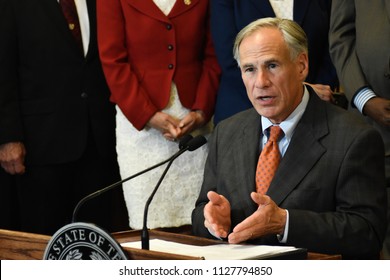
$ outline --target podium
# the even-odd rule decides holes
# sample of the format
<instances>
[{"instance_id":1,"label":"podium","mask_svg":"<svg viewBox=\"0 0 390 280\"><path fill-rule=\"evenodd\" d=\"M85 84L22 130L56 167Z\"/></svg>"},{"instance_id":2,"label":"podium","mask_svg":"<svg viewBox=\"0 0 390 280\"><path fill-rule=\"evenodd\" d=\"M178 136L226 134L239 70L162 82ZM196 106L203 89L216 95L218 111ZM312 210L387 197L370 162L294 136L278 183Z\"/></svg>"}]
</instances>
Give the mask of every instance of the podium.
<instances>
[{"instance_id":1,"label":"podium","mask_svg":"<svg viewBox=\"0 0 390 280\"><path fill-rule=\"evenodd\" d=\"M5 260L42 260L47 245L51 237L46 235L6 230L0 229L0 259ZM161 231L162 230L150 230L149 234L151 239L156 238L163 240L172 241L192 245L197 245L201 246L206 245L220 244L224 242L221 241L208 239L184 234ZM202 260L202 258L161 252L125 247L123 248L130 259L137 260ZM112 233L112 236L120 243L136 241L140 241L140 231L136 230L132 231L128 231ZM307 255L307 259L341 259L340 255L327 255L308 252ZM280 259L289 259L289 256L281 256Z\"/></svg>"},{"instance_id":2,"label":"podium","mask_svg":"<svg viewBox=\"0 0 390 280\"><path fill-rule=\"evenodd\" d=\"M50 239L50 236L23 232L6 230L0 229L0 260L42 260L44 251Z\"/></svg>"}]
</instances>

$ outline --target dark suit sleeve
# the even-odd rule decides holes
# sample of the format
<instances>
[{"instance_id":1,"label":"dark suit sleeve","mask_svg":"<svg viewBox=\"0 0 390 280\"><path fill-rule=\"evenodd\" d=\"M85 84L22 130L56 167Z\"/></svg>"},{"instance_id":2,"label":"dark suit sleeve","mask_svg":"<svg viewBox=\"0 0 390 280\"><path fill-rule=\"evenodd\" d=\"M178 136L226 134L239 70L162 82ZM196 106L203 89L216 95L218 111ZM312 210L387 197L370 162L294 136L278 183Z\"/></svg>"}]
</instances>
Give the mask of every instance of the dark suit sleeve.
<instances>
[{"instance_id":1,"label":"dark suit sleeve","mask_svg":"<svg viewBox=\"0 0 390 280\"><path fill-rule=\"evenodd\" d=\"M237 1L229 0L211 0L211 31L218 62L222 70L221 82L218 91L214 120L215 124L228 117L236 113L251 107L241 76L241 73L236 61L233 56L233 45L237 34L240 30L240 24L244 26L252 20L249 19L255 15L249 14L244 18L238 18L235 5L240 5ZM245 1L243 9L248 5L253 8L251 1ZM246 14L246 11L240 11Z\"/></svg>"},{"instance_id":2,"label":"dark suit sleeve","mask_svg":"<svg viewBox=\"0 0 390 280\"><path fill-rule=\"evenodd\" d=\"M335 211L323 211L317 212L305 210L289 209L290 219L288 238L288 243L300 247L304 247L314 252L335 253L342 253L344 257L362 257L375 256L381 249L386 229L386 194L384 170L384 153L383 142L379 134L373 129L362 129L351 143L343 156L338 174L328 174L337 176L336 186L328 185L330 193L334 187L334 196ZM328 148L328 153L336 153L337 147L333 145L333 151Z\"/></svg>"},{"instance_id":3,"label":"dark suit sleeve","mask_svg":"<svg viewBox=\"0 0 390 280\"><path fill-rule=\"evenodd\" d=\"M239 31L236 27L235 22L234 4L232 0L211 0L211 29L212 35L214 42L218 60L219 63L223 69L224 73L231 71L234 73L240 73L236 62L233 56L233 44L236 36ZM231 73L226 75L232 75Z\"/></svg>"},{"instance_id":4,"label":"dark suit sleeve","mask_svg":"<svg viewBox=\"0 0 390 280\"><path fill-rule=\"evenodd\" d=\"M308 38L309 50L309 74L306 80L311 83L316 83L328 85L333 89L338 86L338 79L337 74L329 53L329 40L328 36L329 30L329 25L331 9L331 0L321 0L317 1L294 1L297 2L294 6L294 18L303 28Z\"/></svg>"},{"instance_id":5,"label":"dark suit sleeve","mask_svg":"<svg viewBox=\"0 0 390 280\"><path fill-rule=\"evenodd\" d=\"M355 20L356 16L355 11L355 1L349 0L341 0L339 1L332 1L332 5L330 25L329 36L329 47L332 60L336 68L341 85L345 88L345 92L349 100L353 101L353 95L360 89L368 84L361 68L359 60L356 53L356 44L355 46L356 39Z\"/></svg>"},{"instance_id":6,"label":"dark suit sleeve","mask_svg":"<svg viewBox=\"0 0 390 280\"><path fill-rule=\"evenodd\" d=\"M8 0L4 0L0 2L0 55L0 144L22 140L22 129L18 99L18 80L17 76L18 68L18 62L17 51L18 49L16 36L17 32L14 15L13 4L12 6L13 1Z\"/></svg>"}]
</instances>

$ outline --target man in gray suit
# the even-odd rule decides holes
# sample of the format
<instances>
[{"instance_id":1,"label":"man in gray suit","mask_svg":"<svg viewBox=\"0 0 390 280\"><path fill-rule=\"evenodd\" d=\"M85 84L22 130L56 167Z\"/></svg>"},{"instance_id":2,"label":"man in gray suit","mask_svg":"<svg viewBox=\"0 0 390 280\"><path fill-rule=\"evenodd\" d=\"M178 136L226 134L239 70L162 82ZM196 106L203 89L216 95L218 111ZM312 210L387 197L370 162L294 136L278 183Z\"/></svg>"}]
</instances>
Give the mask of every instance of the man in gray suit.
<instances>
[{"instance_id":1,"label":"man in gray suit","mask_svg":"<svg viewBox=\"0 0 390 280\"><path fill-rule=\"evenodd\" d=\"M257 244L286 245L306 248L312 252L340 254L345 258L378 258L386 229L384 222L386 214L385 179L384 173L383 142L378 132L354 115L329 103L320 100L311 88L302 84L308 73L307 39L303 30L293 21L282 19L264 18L251 23L237 35L234 51L248 95L254 107L222 122L217 126L211 138L209 155L205 168L203 185L193 213L193 230L196 235L213 238L227 238L229 243L251 242ZM258 156L267 140L267 128L273 125L281 126L284 134L278 143L282 159L265 196L255 192L255 175Z\"/></svg>"},{"instance_id":2,"label":"man in gray suit","mask_svg":"<svg viewBox=\"0 0 390 280\"><path fill-rule=\"evenodd\" d=\"M353 108L357 109L381 134L385 144L385 161L387 188L387 196L390 200L390 84L390 1L343 0L333 1L332 7L330 33L330 52L342 84ZM384 258L390 259L390 228L389 226L383 249ZM390 224L390 209L388 209L388 224Z\"/></svg>"}]
</instances>

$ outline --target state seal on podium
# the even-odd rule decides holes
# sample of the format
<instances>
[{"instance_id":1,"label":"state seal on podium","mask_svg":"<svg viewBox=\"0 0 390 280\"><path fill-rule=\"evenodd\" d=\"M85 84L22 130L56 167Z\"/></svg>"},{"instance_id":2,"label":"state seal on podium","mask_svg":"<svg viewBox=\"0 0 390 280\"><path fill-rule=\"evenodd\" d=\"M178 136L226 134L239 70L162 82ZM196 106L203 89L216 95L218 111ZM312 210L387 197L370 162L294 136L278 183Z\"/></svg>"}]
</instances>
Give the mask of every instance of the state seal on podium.
<instances>
[{"instance_id":1,"label":"state seal on podium","mask_svg":"<svg viewBox=\"0 0 390 280\"><path fill-rule=\"evenodd\" d=\"M43 260L127 260L128 256L120 245L108 232L97 226L92 224L80 222L76 222L64 226L55 233L49 241L44 253Z\"/></svg>"}]
</instances>

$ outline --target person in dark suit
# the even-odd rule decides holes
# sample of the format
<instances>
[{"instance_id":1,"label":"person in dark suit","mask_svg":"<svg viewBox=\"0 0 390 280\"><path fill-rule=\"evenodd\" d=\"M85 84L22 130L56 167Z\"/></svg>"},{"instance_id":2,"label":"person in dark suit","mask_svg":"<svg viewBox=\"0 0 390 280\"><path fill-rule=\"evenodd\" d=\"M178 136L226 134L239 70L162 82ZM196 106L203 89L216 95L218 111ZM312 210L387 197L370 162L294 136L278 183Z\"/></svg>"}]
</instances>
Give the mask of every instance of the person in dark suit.
<instances>
[{"instance_id":1,"label":"person in dark suit","mask_svg":"<svg viewBox=\"0 0 390 280\"><path fill-rule=\"evenodd\" d=\"M214 123L217 124L222 120L238 112L252 107L246 96L245 88L240 77L240 71L232 54L232 48L235 36L241 29L254 20L266 17L284 17L295 20L306 32L310 49L309 56L310 71L306 79L308 83L315 84L315 89L323 100L334 101L332 93L338 86L338 82L337 75L329 55L328 44L328 37L331 0L306 0L302 1L286 0L282 1L254 0L243 1L223 0L211 0L211 27L212 35L215 46L218 61L222 69L222 73L220 85L218 93L214 119ZM285 11L274 8L270 2L280 3L285 6ZM290 6L285 2L290 2Z\"/></svg>"},{"instance_id":2,"label":"person in dark suit","mask_svg":"<svg viewBox=\"0 0 390 280\"><path fill-rule=\"evenodd\" d=\"M40 0L23 1L19 0L1 0L0 21L0 93L0 164L7 173L18 176L18 200L21 217L21 230L46 234L51 234L71 221L73 210L79 200L85 196L120 179L115 148L115 106L108 101L110 93L103 74L98 54L96 34L95 0L77 1L77 10L80 21L82 45L78 45L70 31L75 26L67 23L58 1ZM86 204L80 211L76 220L95 223L109 231L124 229L126 225L114 213L127 219L123 196L119 190L104 195Z\"/></svg>"},{"instance_id":3,"label":"person in dark suit","mask_svg":"<svg viewBox=\"0 0 390 280\"><path fill-rule=\"evenodd\" d=\"M257 244L286 245L306 248L313 253L340 254L345 258L378 258L386 229L384 221L386 214L385 179L384 173L383 142L378 132L349 112L320 99L311 87L302 85L309 71L306 37L303 30L295 22L286 19L264 18L251 23L238 34L234 47L234 51L249 98L254 107L238 114L220 123L214 131L209 143L210 149L204 172L203 185L192 216L193 234L211 238L227 238L229 243L252 242ZM265 195L255 192L255 177L257 160L266 140L268 126L279 126L284 132L278 143L282 159Z\"/></svg>"}]
</instances>

